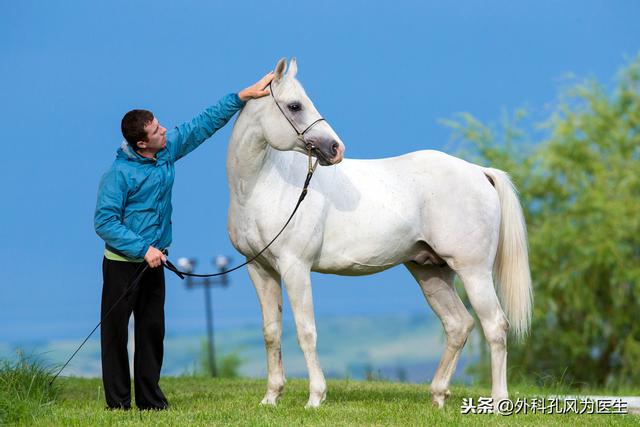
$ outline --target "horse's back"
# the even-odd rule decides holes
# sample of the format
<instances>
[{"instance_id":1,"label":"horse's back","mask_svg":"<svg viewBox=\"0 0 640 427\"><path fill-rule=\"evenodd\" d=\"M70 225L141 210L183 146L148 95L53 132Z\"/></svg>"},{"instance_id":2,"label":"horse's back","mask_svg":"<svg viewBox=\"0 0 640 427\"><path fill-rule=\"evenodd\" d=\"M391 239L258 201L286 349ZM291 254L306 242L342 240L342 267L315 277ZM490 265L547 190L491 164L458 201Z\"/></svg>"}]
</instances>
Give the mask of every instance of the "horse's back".
<instances>
[{"instance_id":1,"label":"horse's back","mask_svg":"<svg viewBox=\"0 0 640 427\"><path fill-rule=\"evenodd\" d=\"M407 173L441 172L450 174L453 173L461 173L467 171L478 171L482 169L479 166L441 151L435 150L420 150L396 156L384 158L372 159L355 159L345 158L340 165L347 168L365 168L372 171L375 169L393 169L396 171L403 171Z\"/></svg>"},{"instance_id":2,"label":"horse's back","mask_svg":"<svg viewBox=\"0 0 640 427\"><path fill-rule=\"evenodd\" d=\"M373 272L412 259L416 243L423 242L448 248L450 241L459 246L461 241L486 220L478 217L478 209L496 205L495 193L483 173L481 167L439 151L425 150L385 159L346 159L339 165L322 170L320 186L328 206L324 232L325 236L319 263L319 271L331 271L346 274L347 270L358 272ZM495 215L495 209L487 209L489 215Z\"/></svg>"},{"instance_id":3,"label":"horse's back","mask_svg":"<svg viewBox=\"0 0 640 427\"><path fill-rule=\"evenodd\" d=\"M424 192L436 195L440 193L446 194L459 193L462 186L467 187L471 184L477 184L481 187L486 187L487 180L480 166L440 151L434 150L420 150L398 156L378 159L344 159L342 163L336 166L336 170L332 173L328 173L330 180L340 179L344 183L352 184L356 187L376 186L374 191L378 194L386 189L394 190L399 187L406 188L416 196ZM488 188L480 188L485 192Z\"/></svg>"}]
</instances>

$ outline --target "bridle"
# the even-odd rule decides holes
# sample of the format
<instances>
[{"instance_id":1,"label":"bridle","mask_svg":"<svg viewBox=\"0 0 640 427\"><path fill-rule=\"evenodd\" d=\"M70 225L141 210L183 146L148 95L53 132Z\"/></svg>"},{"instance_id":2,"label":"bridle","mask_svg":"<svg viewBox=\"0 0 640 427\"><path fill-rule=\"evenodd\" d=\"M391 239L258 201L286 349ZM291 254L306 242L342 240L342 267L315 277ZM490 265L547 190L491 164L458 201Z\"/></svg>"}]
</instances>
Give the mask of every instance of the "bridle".
<instances>
[{"instance_id":1,"label":"bridle","mask_svg":"<svg viewBox=\"0 0 640 427\"><path fill-rule=\"evenodd\" d=\"M280 105L273 92L272 81L268 85L270 94L279 110L297 134L297 139L301 141L305 146L308 152L318 148L306 140L304 136L307 131L308 131L315 125L321 121L327 121L322 117L321 117L314 121L301 132L298 129L290 118L289 118Z\"/></svg>"}]
</instances>

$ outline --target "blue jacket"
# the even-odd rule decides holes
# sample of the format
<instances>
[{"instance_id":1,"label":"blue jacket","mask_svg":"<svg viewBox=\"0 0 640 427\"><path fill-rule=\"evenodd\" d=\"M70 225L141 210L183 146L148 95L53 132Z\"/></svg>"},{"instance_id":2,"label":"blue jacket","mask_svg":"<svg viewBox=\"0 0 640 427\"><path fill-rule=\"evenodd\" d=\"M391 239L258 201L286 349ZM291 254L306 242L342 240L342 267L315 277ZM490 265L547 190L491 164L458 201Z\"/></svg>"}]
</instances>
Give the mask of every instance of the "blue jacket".
<instances>
[{"instance_id":1,"label":"blue jacket","mask_svg":"<svg viewBox=\"0 0 640 427\"><path fill-rule=\"evenodd\" d=\"M108 250L131 259L143 259L150 245L163 250L171 244L172 236L171 216L172 212L171 198L175 172L174 162L192 151L226 124L229 120L244 104L235 93L224 96L216 105L208 108L193 119L167 132L166 139L166 147L157 153L155 160L139 156L125 141L117 152L116 158L111 167L103 176L100 182L94 220L95 231L104 241Z\"/></svg>"}]
</instances>

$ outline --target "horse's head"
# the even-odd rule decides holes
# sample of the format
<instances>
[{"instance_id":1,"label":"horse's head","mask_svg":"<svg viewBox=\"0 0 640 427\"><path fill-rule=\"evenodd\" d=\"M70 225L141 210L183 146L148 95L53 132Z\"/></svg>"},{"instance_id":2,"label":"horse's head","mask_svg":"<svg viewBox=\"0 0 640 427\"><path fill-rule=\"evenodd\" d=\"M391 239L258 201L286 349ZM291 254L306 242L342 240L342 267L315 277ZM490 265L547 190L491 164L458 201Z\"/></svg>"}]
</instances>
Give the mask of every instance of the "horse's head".
<instances>
[{"instance_id":1,"label":"horse's head","mask_svg":"<svg viewBox=\"0 0 640 427\"><path fill-rule=\"evenodd\" d=\"M265 138L272 147L281 151L287 151L291 150L307 154L308 147L312 147L312 154L318 158L320 164L324 166L337 164L343 159L344 145L327 121L321 120L321 116L296 78L297 68L296 58L292 58L285 73L287 59L283 58L276 64L275 75L271 85L272 96L263 98L266 102L261 119L261 123ZM298 133L304 133L302 140Z\"/></svg>"}]
</instances>

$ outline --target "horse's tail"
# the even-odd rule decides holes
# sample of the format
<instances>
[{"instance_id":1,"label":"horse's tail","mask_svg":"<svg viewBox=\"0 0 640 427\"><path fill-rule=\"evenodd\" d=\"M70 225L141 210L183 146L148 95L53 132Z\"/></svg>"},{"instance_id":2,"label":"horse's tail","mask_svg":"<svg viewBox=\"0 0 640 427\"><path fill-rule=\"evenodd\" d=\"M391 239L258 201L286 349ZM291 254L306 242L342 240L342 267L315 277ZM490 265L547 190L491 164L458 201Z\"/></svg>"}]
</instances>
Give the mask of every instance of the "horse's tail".
<instances>
[{"instance_id":1,"label":"horse's tail","mask_svg":"<svg viewBox=\"0 0 640 427\"><path fill-rule=\"evenodd\" d=\"M515 187L507 174L503 171L491 168L483 168L484 173L491 179L498 194L501 208L501 220L498 246L494 266L494 273L497 283L498 293L512 330L517 339L521 339L527 334L530 324L533 298L532 294L531 279L528 259L527 236L526 226L522 210Z\"/></svg>"}]
</instances>

